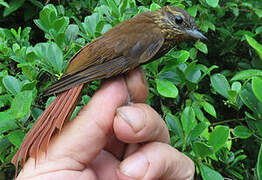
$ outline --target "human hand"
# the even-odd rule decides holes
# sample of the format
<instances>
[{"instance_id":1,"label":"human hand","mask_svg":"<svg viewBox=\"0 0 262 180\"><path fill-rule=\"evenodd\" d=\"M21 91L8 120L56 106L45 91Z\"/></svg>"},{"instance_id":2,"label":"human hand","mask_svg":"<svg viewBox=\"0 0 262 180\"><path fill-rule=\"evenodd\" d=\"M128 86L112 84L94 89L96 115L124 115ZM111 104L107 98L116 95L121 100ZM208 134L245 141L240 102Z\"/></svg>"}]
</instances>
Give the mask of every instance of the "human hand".
<instances>
[{"instance_id":1,"label":"human hand","mask_svg":"<svg viewBox=\"0 0 262 180\"><path fill-rule=\"evenodd\" d=\"M41 153L36 164L34 158L29 158L17 179L39 179L43 180L74 179L80 180L85 179L91 180L96 179L109 180L120 179L124 180L139 179L149 180L156 179L165 179L176 180L193 179L194 173L194 164L189 158L167 144L169 140L168 130L164 122L158 114L149 106L145 104L148 93L148 87L143 73L139 70L133 70L125 79L121 77L105 81L89 102L72 121L67 122L60 133L56 134L52 139L46 153ZM133 105L125 105L128 98L128 92L132 98Z\"/></svg>"}]
</instances>

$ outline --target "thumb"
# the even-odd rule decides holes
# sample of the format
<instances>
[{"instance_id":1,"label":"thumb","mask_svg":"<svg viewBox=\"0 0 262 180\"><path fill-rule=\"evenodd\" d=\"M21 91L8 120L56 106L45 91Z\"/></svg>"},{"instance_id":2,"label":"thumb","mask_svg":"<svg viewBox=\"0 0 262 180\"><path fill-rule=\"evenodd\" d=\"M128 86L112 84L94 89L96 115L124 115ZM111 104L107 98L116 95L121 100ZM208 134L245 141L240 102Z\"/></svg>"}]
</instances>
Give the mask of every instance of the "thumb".
<instances>
[{"instance_id":1,"label":"thumb","mask_svg":"<svg viewBox=\"0 0 262 180\"><path fill-rule=\"evenodd\" d=\"M118 79L106 81L101 87L95 94L89 102L80 112L76 118L65 125L60 134L55 137L54 138L48 150L48 157L52 156L52 160L56 157L69 157L77 161L85 164L91 162L106 144L108 140L109 134L112 133L113 120L115 116L116 109L127 102L128 91L125 82L122 78L116 78Z\"/></svg>"}]
</instances>

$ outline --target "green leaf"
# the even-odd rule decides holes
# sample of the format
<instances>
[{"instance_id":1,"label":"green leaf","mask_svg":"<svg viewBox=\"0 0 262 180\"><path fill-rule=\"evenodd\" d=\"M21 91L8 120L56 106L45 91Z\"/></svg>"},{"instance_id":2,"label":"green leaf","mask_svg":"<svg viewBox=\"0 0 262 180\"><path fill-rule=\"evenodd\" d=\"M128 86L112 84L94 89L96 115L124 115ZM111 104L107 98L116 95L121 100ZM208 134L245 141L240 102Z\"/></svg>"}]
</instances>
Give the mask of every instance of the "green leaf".
<instances>
[{"instance_id":1,"label":"green leaf","mask_svg":"<svg viewBox=\"0 0 262 180\"><path fill-rule=\"evenodd\" d=\"M194 45L197 49L206 54L208 53L208 50L206 44L202 43L204 42L198 41L197 41Z\"/></svg>"},{"instance_id":2,"label":"green leaf","mask_svg":"<svg viewBox=\"0 0 262 180\"><path fill-rule=\"evenodd\" d=\"M32 113L31 114L34 120L37 120L39 116L43 113L43 110L39 108L35 107L33 108L32 109Z\"/></svg>"},{"instance_id":3,"label":"green leaf","mask_svg":"<svg viewBox=\"0 0 262 180\"><path fill-rule=\"evenodd\" d=\"M10 112L15 119L18 119L23 117L28 113L30 112L30 109L32 101L32 92L30 91L25 91L21 92L15 96L14 100L13 100L11 105Z\"/></svg>"},{"instance_id":4,"label":"green leaf","mask_svg":"<svg viewBox=\"0 0 262 180\"><path fill-rule=\"evenodd\" d=\"M260 180L262 179L262 142L260 145L260 148L257 161L257 165L256 170L258 178Z\"/></svg>"},{"instance_id":5,"label":"green leaf","mask_svg":"<svg viewBox=\"0 0 262 180\"><path fill-rule=\"evenodd\" d=\"M42 60L42 62L48 69L51 68L52 70L53 71L49 73L56 74L62 74L64 68L63 63L63 54L60 48L54 43L39 43L34 47L34 51L37 56Z\"/></svg>"},{"instance_id":6,"label":"green leaf","mask_svg":"<svg viewBox=\"0 0 262 180\"><path fill-rule=\"evenodd\" d=\"M261 76L262 78L262 72L261 70L253 69L249 69L247 70L243 70L237 73L236 74L231 80L232 81L241 80L250 79L255 76Z\"/></svg>"},{"instance_id":7,"label":"green leaf","mask_svg":"<svg viewBox=\"0 0 262 180\"><path fill-rule=\"evenodd\" d=\"M40 1L36 0L31 0L29 1L37 7L41 8L41 10L44 6Z\"/></svg>"},{"instance_id":8,"label":"green leaf","mask_svg":"<svg viewBox=\"0 0 262 180\"><path fill-rule=\"evenodd\" d=\"M124 13L127 6L129 2L128 0L123 0L121 4L119 10L122 17Z\"/></svg>"},{"instance_id":9,"label":"green leaf","mask_svg":"<svg viewBox=\"0 0 262 180\"><path fill-rule=\"evenodd\" d=\"M201 75L200 67L194 63L191 63L187 68L184 74L185 74L187 80L193 83L195 83L199 82Z\"/></svg>"},{"instance_id":10,"label":"green leaf","mask_svg":"<svg viewBox=\"0 0 262 180\"><path fill-rule=\"evenodd\" d=\"M5 0L0 0L0 5L4 6L8 8L9 8L9 5L5 2L3 1Z\"/></svg>"},{"instance_id":11,"label":"green leaf","mask_svg":"<svg viewBox=\"0 0 262 180\"><path fill-rule=\"evenodd\" d=\"M166 117L165 116L165 120L167 123L168 127L172 128L171 129L171 131L172 131L176 134L181 138L183 137L183 132L181 124L178 118L177 117L172 115L173 114L168 113Z\"/></svg>"},{"instance_id":12,"label":"green leaf","mask_svg":"<svg viewBox=\"0 0 262 180\"><path fill-rule=\"evenodd\" d=\"M11 143L10 142L7 138L8 137L1 137L0 140L0 153L1 155L4 151L5 153L8 147L8 145L9 147ZM3 179L5 179L4 177Z\"/></svg>"},{"instance_id":13,"label":"green leaf","mask_svg":"<svg viewBox=\"0 0 262 180\"><path fill-rule=\"evenodd\" d=\"M197 13L197 6L191 6L191 7L187 9L187 11L191 16L196 17Z\"/></svg>"},{"instance_id":14,"label":"green leaf","mask_svg":"<svg viewBox=\"0 0 262 180\"><path fill-rule=\"evenodd\" d=\"M96 33L96 27L100 20L100 15L98 13L94 13L91 15L86 17L84 21L84 23L82 23L83 27L84 27L85 31L89 33L89 36L93 37L91 38L96 38L95 31Z\"/></svg>"},{"instance_id":15,"label":"green leaf","mask_svg":"<svg viewBox=\"0 0 262 180\"><path fill-rule=\"evenodd\" d=\"M187 106L182 113L181 118L181 120L184 132L185 132L185 136L187 137L191 131L195 128L196 124L197 124L195 116L195 113L192 107L189 107Z\"/></svg>"},{"instance_id":16,"label":"green leaf","mask_svg":"<svg viewBox=\"0 0 262 180\"><path fill-rule=\"evenodd\" d=\"M246 139L250 137L252 134L252 133L247 127L243 126L239 126L241 125L237 126L236 126L233 131L233 134L238 137L242 139Z\"/></svg>"},{"instance_id":17,"label":"green leaf","mask_svg":"<svg viewBox=\"0 0 262 180\"><path fill-rule=\"evenodd\" d=\"M63 17L56 19L53 24L53 28L55 29L57 33L62 32L64 32L68 26L69 24L69 18L67 17Z\"/></svg>"},{"instance_id":18,"label":"green leaf","mask_svg":"<svg viewBox=\"0 0 262 180\"><path fill-rule=\"evenodd\" d=\"M71 45L74 39L76 38L79 31L79 30L78 26L74 24L70 24L66 30L66 43L67 45Z\"/></svg>"},{"instance_id":19,"label":"green leaf","mask_svg":"<svg viewBox=\"0 0 262 180\"><path fill-rule=\"evenodd\" d=\"M194 111L197 117L200 121L205 121L206 118L205 117L202 111L199 106L193 106Z\"/></svg>"},{"instance_id":20,"label":"green leaf","mask_svg":"<svg viewBox=\"0 0 262 180\"><path fill-rule=\"evenodd\" d=\"M255 49L261 60L262 60L262 45L258 43L255 39L247 35L245 35L246 40L248 41L249 45Z\"/></svg>"},{"instance_id":21,"label":"green leaf","mask_svg":"<svg viewBox=\"0 0 262 180\"><path fill-rule=\"evenodd\" d=\"M262 9L257 9L256 7L255 12L260 19L262 16Z\"/></svg>"},{"instance_id":22,"label":"green leaf","mask_svg":"<svg viewBox=\"0 0 262 180\"><path fill-rule=\"evenodd\" d=\"M32 90L36 87L37 81L35 80L31 82L28 82L24 83L22 88L21 91Z\"/></svg>"},{"instance_id":23,"label":"green leaf","mask_svg":"<svg viewBox=\"0 0 262 180\"><path fill-rule=\"evenodd\" d=\"M2 113L6 113L6 115L2 119L1 115L0 116L0 133L1 133L12 130L18 128L18 127L15 121L7 117L6 116L10 116L8 115L11 113L7 112L0 112L0 114L1 114Z\"/></svg>"},{"instance_id":24,"label":"green leaf","mask_svg":"<svg viewBox=\"0 0 262 180\"><path fill-rule=\"evenodd\" d=\"M258 26L260 27L257 27L255 31L256 31L256 34L261 34L262 32L262 26Z\"/></svg>"},{"instance_id":25,"label":"green leaf","mask_svg":"<svg viewBox=\"0 0 262 180\"><path fill-rule=\"evenodd\" d=\"M233 91L240 92L242 86L240 82L236 81L234 83L233 81L231 88Z\"/></svg>"},{"instance_id":26,"label":"green leaf","mask_svg":"<svg viewBox=\"0 0 262 180\"><path fill-rule=\"evenodd\" d=\"M214 153L213 151L213 147L206 144L202 142L194 142L192 147L194 152L195 152L196 155L202 158L206 158L205 157L213 154Z\"/></svg>"},{"instance_id":27,"label":"green leaf","mask_svg":"<svg viewBox=\"0 0 262 180\"><path fill-rule=\"evenodd\" d=\"M5 7L3 14L4 18L5 17L9 15L13 12L15 11L23 5L25 0L18 0L20 1L15 0L11 0L9 3L9 7Z\"/></svg>"},{"instance_id":28,"label":"green leaf","mask_svg":"<svg viewBox=\"0 0 262 180\"><path fill-rule=\"evenodd\" d=\"M12 76L6 75L8 76L5 76L2 80L3 83L5 87L10 93L14 95L18 94L21 90L22 86L22 82L14 77Z\"/></svg>"},{"instance_id":29,"label":"green leaf","mask_svg":"<svg viewBox=\"0 0 262 180\"><path fill-rule=\"evenodd\" d=\"M213 88L214 88L216 92L228 99L229 98L228 91L229 89L230 91L230 86L227 80L224 75L218 73L211 76L211 84Z\"/></svg>"},{"instance_id":30,"label":"green leaf","mask_svg":"<svg viewBox=\"0 0 262 180\"><path fill-rule=\"evenodd\" d=\"M19 148L23 139L25 135L25 134L24 132L20 130L18 130L10 132L7 136L10 142L18 148Z\"/></svg>"},{"instance_id":31,"label":"green leaf","mask_svg":"<svg viewBox=\"0 0 262 180\"><path fill-rule=\"evenodd\" d=\"M214 152L217 152L220 148L224 147L229 137L230 133L230 131L228 127L226 126L216 126L214 130L210 135L208 142L208 144L214 147Z\"/></svg>"},{"instance_id":32,"label":"green leaf","mask_svg":"<svg viewBox=\"0 0 262 180\"><path fill-rule=\"evenodd\" d=\"M29 80L34 81L32 80L36 79L36 77L38 74L40 72L36 70L38 69L32 66L32 65L28 63L28 64L23 65L25 66L19 66L17 67L22 67L22 71L23 73Z\"/></svg>"},{"instance_id":33,"label":"green leaf","mask_svg":"<svg viewBox=\"0 0 262 180\"><path fill-rule=\"evenodd\" d=\"M205 122L201 122L199 123L198 123L196 127L193 129L190 137L191 141L195 140L194 139L198 137L205 131L208 126L209 125Z\"/></svg>"},{"instance_id":34,"label":"green leaf","mask_svg":"<svg viewBox=\"0 0 262 180\"><path fill-rule=\"evenodd\" d=\"M209 103L204 101L205 102L201 102L201 104L205 111L211 115L216 118L216 113L215 109L213 105Z\"/></svg>"},{"instance_id":35,"label":"green leaf","mask_svg":"<svg viewBox=\"0 0 262 180\"><path fill-rule=\"evenodd\" d=\"M217 7L219 2L219 0L206 0L207 4L212 7Z\"/></svg>"},{"instance_id":36,"label":"green leaf","mask_svg":"<svg viewBox=\"0 0 262 180\"><path fill-rule=\"evenodd\" d=\"M176 58L177 60L176 59L176 64L182 64L187 61L190 55L191 54L187 51L185 50L181 50L179 51L174 51L176 52L172 53L172 57Z\"/></svg>"},{"instance_id":37,"label":"green leaf","mask_svg":"<svg viewBox=\"0 0 262 180\"><path fill-rule=\"evenodd\" d=\"M108 5L111 9L112 11L112 15L115 17L119 17L120 15L120 13L115 2L115 0L106 0L108 4Z\"/></svg>"},{"instance_id":38,"label":"green leaf","mask_svg":"<svg viewBox=\"0 0 262 180\"><path fill-rule=\"evenodd\" d=\"M224 179L221 174L207 166L201 163L200 164L200 169L201 175L203 179L204 180L224 180Z\"/></svg>"},{"instance_id":39,"label":"green leaf","mask_svg":"<svg viewBox=\"0 0 262 180\"><path fill-rule=\"evenodd\" d=\"M159 94L165 97L172 98L176 98L178 94L178 90L175 85L171 82L166 80L156 79L157 90Z\"/></svg>"},{"instance_id":40,"label":"green leaf","mask_svg":"<svg viewBox=\"0 0 262 180\"><path fill-rule=\"evenodd\" d=\"M150 6L150 11L154 11L161 8L162 7L157 4L153 2Z\"/></svg>"},{"instance_id":41,"label":"green leaf","mask_svg":"<svg viewBox=\"0 0 262 180\"><path fill-rule=\"evenodd\" d=\"M243 89L242 90L239 94L241 99L246 106L254 112L254 113L262 115L261 114L262 112L260 112L260 108L262 107L262 103L259 102L253 92L250 84L247 84L245 88Z\"/></svg>"},{"instance_id":42,"label":"green leaf","mask_svg":"<svg viewBox=\"0 0 262 180\"><path fill-rule=\"evenodd\" d=\"M252 80L252 89L255 95L260 102L262 102L262 92L261 94L262 86L262 78L258 77L253 77Z\"/></svg>"}]
</instances>

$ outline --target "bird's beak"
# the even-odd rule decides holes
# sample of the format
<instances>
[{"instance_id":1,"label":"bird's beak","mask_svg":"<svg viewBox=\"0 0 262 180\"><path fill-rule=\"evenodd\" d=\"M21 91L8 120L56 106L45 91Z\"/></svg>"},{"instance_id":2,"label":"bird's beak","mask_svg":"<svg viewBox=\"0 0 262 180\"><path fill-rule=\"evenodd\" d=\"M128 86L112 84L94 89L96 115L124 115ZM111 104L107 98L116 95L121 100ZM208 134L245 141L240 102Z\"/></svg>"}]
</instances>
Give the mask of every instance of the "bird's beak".
<instances>
[{"instance_id":1,"label":"bird's beak","mask_svg":"<svg viewBox=\"0 0 262 180\"><path fill-rule=\"evenodd\" d=\"M186 34L187 34L192 37L198 39L206 39L207 41L207 38L200 32L196 29L192 30L186 30Z\"/></svg>"}]
</instances>

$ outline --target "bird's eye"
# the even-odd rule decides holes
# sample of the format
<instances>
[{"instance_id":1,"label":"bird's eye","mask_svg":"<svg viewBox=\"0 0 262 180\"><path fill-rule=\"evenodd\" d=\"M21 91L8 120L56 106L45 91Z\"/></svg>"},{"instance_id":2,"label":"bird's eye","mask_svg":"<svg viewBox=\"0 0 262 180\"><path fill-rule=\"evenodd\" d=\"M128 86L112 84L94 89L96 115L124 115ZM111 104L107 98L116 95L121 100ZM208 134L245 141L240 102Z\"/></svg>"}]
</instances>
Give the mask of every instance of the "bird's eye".
<instances>
[{"instance_id":1,"label":"bird's eye","mask_svg":"<svg viewBox=\"0 0 262 180\"><path fill-rule=\"evenodd\" d=\"M175 16L175 21L177 25L181 25L183 22L183 18L182 17L178 15L179 16Z\"/></svg>"}]
</instances>

